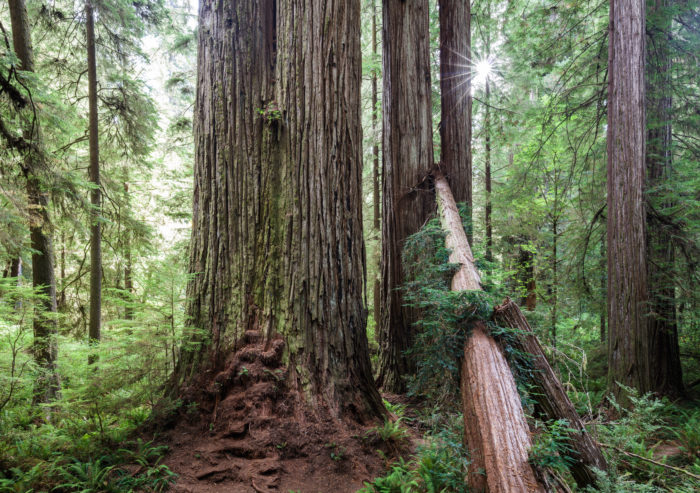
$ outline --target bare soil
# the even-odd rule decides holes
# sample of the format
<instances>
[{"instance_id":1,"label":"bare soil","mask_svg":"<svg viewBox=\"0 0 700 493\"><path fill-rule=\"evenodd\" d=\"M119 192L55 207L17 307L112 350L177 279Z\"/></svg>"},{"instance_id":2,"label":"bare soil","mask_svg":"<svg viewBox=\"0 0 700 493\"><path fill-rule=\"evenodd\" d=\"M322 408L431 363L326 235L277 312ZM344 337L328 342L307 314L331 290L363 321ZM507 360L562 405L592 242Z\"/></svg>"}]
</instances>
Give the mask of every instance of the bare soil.
<instances>
[{"instance_id":1,"label":"bare soil","mask_svg":"<svg viewBox=\"0 0 700 493\"><path fill-rule=\"evenodd\" d=\"M386 462L377 450L388 456L397 449L380 441L372 429L377 423L360 424L332 418L329 413L311 410L303 404L297 392L286 388L286 369L281 363L284 342L277 338L264 345L259 332L246 332L244 347L237 351L217 375L203 375L201 380L183 391L183 405L171 428L165 432L162 443L169 445L170 452L163 462L180 476L172 491L184 493L216 492L265 493L271 492L334 493L354 492L386 469Z\"/></svg>"}]
</instances>

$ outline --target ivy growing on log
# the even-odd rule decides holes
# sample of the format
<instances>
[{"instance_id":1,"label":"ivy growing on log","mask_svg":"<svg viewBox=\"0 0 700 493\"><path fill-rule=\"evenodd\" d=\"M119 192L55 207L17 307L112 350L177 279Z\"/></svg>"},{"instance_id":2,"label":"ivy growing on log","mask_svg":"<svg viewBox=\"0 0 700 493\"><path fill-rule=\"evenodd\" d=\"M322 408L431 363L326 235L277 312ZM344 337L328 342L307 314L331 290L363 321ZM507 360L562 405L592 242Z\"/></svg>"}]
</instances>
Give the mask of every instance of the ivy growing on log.
<instances>
[{"instance_id":1,"label":"ivy growing on log","mask_svg":"<svg viewBox=\"0 0 700 493\"><path fill-rule=\"evenodd\" d=\"M417 330L415 343L406 353L416 361L416 374L407 376L409 396L420 396L435 402L438 407L458 406L459 384L459 361L473 322L487 320L491 318L496 299L492 293L485 291L450 291L451 280L459 266L449 262L450 251L445 246L445 235L437 218L432 218L416 233L407 238L402 252L404 273L406 281L402 287L405 304L419 311L421 315L415 325ZM466 230L471 231L466 207L462 205L459 210Z\"/></svg>"},{"instance_id":2,"label":"ivy growing on log","mask_svg":"<svg viewBox=\"0 0 700 493\"><path fill-rule=\"evenodd\" d=\"M408 394L435 402L437 407L456 410L459 406L459 371L465 341L471 331L472 324L477 321L485 322L491 334L501 345L515 378L524 406L531 409L533 401L529 396L535 375L532 363L532 355L518 350L514 342L518 329L502 327L493 322L493 309L504 297L503 289L497 278L502 274L476 250L476 263L482 273L483 291L450 291L451 280L460 266L449 262L450 250L445 247L445 234L438 219L434 216L418 232L408 237L403 248L402 257L406 281L401 288L406 305L418 310L422 314L416 324L416 341L407 353L416 363L416 374L407 376ZM465 231L471 234L471 223L467 208L463 203L458 207Z\"/></svg>"}]
</instances>

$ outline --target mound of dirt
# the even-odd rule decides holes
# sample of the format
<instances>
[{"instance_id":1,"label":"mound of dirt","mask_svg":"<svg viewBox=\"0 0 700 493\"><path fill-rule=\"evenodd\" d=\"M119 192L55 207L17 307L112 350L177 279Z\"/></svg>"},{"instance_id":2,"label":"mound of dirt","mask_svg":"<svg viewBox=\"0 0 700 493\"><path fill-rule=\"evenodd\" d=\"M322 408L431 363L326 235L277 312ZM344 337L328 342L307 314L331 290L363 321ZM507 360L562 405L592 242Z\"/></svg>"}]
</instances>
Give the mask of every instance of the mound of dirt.
<instances>
[{"instance_id":1,"label":"mound of dirt","mask_svg":"<svg viewBox=\"0 0 700 493\"><path fill-rule=\"evenodd\" d=\"M213 377L204 375L203 380L183 391L183 404L172 428L166 432L162 442L171 448L164 463L180 476L172 491L185 493L214 492L258 493L299 491L305 493L339 493L354 492L386 469L386 464L376 450L389 452L370 427L332 419L328 413L311 413L295 392L286 387L287 370L281 363L284 343L280 338L264 343L260 333L251 330L245 334L244 345L227 363L225 369Z\"/></svg>"}]
</instances>

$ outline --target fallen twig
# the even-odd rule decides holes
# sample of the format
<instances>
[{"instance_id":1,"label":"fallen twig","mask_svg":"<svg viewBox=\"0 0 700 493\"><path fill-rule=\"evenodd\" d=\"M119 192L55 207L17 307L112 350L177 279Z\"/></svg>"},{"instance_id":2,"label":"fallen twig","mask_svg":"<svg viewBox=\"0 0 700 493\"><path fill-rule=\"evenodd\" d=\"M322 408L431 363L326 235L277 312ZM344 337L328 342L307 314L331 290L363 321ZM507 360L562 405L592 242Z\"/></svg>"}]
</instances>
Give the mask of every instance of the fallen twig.
<instances>
[{"instance_id":1,"label":"fallen twig","mask_svg":"<svg viewBox=\"0 0 700 493\"><path fill-rule=\"evenodd\" d=\"M616 446L608 444L598 442L598 445L605 448L612 449L622 454L632 457L666 468L686 475L700 481L700 476L694 474L682 468L677 467L673 466L651 459L644 457L634 453L623 450Z\"/></svg>"}]
</instances>

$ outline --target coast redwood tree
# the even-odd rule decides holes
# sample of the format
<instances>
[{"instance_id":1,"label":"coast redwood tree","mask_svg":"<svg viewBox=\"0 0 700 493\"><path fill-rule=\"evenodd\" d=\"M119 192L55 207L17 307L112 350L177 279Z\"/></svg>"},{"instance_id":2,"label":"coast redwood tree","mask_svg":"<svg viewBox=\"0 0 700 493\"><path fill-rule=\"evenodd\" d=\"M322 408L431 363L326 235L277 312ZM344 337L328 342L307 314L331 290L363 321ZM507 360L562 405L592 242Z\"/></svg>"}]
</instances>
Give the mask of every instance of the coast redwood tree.
<instances>
[{"instance_id":1,"label":"coast redwood tree","mask_svg":"<svg viewBox=\"0 0 700 493\"><path fill-rule=\"evenodd\" d=\"M627 403L627 398L618 383L635 388L643 393L651 390L651 356L653 352L647 326L648 298L645 229L644 179L645 175L645 135L644 38L645 2L638 0L612 0L610 6L608 118L607 151L608 155L607 176L607 264L608 280L607 291L609 330L608 349L608 386L617 399Z\"/></svg>"},{"instance_id":2,"label":"coast redwood tree","mask_svg":"<svg viewBox=\"0 0 700 493\"><path fill-rule=\"evenodd\" d=\"M647 134L646 155L647 199L655 207L647 210L647 270L650 300L649 304L650 312L647 321L651 341L650 346L654 348L650 389L660 395L678 397L684 394L678 337L674 275L675 252L673 234L658 216L657 210L663 211L674 208L674 203L662 192L672 176L671 128L672 114L670 32L673 12L669 0L654 0L647 3L646 30L647 34L646 67Z\"/></svg>"},{"instance_id":3,"label":"coast redwood tree","mask_svg":"<svg viewBox=\"0 0 700 493\"><path fill-rule=\"evenodd\" d=\"M180 379L221 367L228 356L240 346L245 330L261 330L267 340L279 336L285 341L289 386L316 408L326 408L335 416L350 415L363 420L382 413L382 401L372 382L365 329L366 311L363 305L364 253L361 210L360 47L360 0L252 0L244 2L201 1L199 11L199 43L195 138L196 151L193 225L187 310L190 324L198 330L184 346L178 370Z\"/></svg>"},{"instance_id":4,"label":"coast redwood tree","mask_svg":"<svg viewBox=\"0 0 700 493\"><path fill-rule=\"evenodd\" d=\"M470 2L466 0L439 0L441 108L442 120L440 127L441 145L441 157L443 169L447 175L455 201L466 203L471 215L472 203L471 115L472 111L470 53L471 38L470 25Z\"/></svg>"},{"instance_id":5,"label":"coast redwood tree","mask_svg":"<svg viewBox=\"0 0 700 493\"><path fill-rule=\"evenodd\" d=\"M403 376L412 372L412 365L405 355L412 342L412 324L416 317L415 311L404 305L400 289L404 281L401 264L401 255L404 239L419 230L435 207L434 194L428 181L433 164L432 125L429 44L429 12L427 0L388 0L383 3L383 184L381 277L380 295L381 307L378 338L381 349L378 382L386 391L399 392L404 390Z\"/></svg>"}]
</instances>

